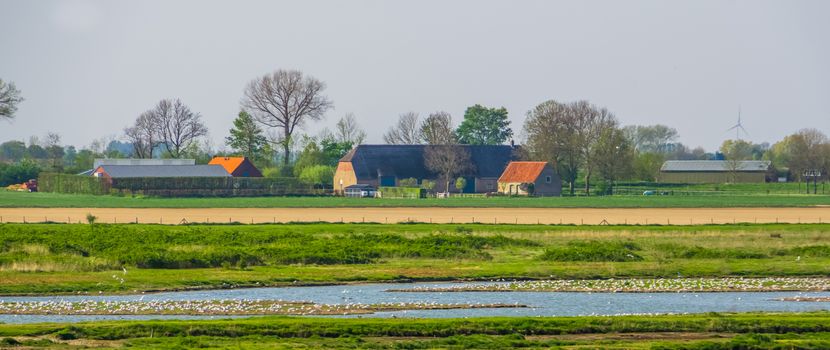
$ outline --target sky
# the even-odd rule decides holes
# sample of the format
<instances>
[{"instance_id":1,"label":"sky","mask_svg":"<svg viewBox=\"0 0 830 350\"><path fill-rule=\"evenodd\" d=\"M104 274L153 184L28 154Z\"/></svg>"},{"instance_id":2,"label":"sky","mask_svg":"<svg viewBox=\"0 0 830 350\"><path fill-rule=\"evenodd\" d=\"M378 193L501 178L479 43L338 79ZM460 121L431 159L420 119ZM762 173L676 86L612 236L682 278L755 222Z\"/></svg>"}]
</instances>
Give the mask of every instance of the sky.
<instances>
[{"instance_id":1,"label":"sky","mask_svg":"<svg viewBox=\"0 0 830 350\"><path fill-rule=\"evenodd\" d=\"M214 147L221 149L240 107L244 86L251 80L279 69L297 69L327 83L326 95L335 103L323 121L308 124L302 132L314 135L351 112L368 134L368 143L382 143L382 135L401 113L415 111L424 116L438 110L451 113L458 124L466 107L475 104L507 108L518 141L527 111L545 100L569 101L586 100L611 110L623 125L665 124L677 129L684 144L713 150L735 133L725 131L736 123L739 107L747 135L741 137L756 142L774 142L802 128L813 127L830 134L830 63L830 1L662 1L460 1L321 1L238 1L0 0L0 78L15 83L25 99L12 122L0 121L0 142L58 132L66 145L87 146L93 139L118 138L139 114L165 98L178 98L202 115Z\"/></svg>"}]
</instances>

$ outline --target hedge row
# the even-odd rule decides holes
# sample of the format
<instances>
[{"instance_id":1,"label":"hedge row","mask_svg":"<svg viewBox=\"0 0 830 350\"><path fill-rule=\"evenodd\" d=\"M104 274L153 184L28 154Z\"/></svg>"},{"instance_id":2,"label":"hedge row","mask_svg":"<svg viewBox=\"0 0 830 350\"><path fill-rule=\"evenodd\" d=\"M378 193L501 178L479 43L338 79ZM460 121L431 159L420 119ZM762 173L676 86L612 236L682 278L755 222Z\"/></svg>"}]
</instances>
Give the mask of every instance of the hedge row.
<instances>
[{"instance_id":1,"label":"hedge row","mask_svg":"<svg viewBox=\"0 0 830 350\"><path fill-rule=\"evenodd\" d=\"M297 179L293 178L251 178L229 177L145 177L143 178L122 178L112 179L112 187L121 190L135 191L152 189L153 190L232 190L255 190L292 189L305 190L312 187L302 183Z\"/></svg>"},{"instance_id":2,"label":"hedge row","mask_svg":"<svg viewBox=\"0 0 830 350\"><path fill-rule=\"evenodd\" d=\"M38 190L44 192L70 193L73 194L85 194L102 195L110 193L110 184L100 178L89 176L75 175L56 173L40 173L38 177Z\"/></svg>"},{"instance_id":3,"label":"hedge row","mask_svg":"<svg viewBox=\"0 0 830 350\"><path fill-rule=\"evenodd\" d=\"M407 187L379 187L380 197L385 198L407 198L411 199L424 198L426 197L426 190L421 188Z\"/></svg>"},{"instance_id":4,"label":"hedge row","mask_svg":"<svg viewBox=\"0 0 830 350\"><path fill-rule=\"evenodd\" d=\"M234 178L230 177L216 178L199 177L181 178L128 178L114 179L110 182L97 177L51 173L41 173L38 179L40 191L49 192L102 195L106 194L123 195L139 195L165 197L228 197L314 195L326 195L326 190L317 189L294 178Z\"/></svg>"}]
</instances>

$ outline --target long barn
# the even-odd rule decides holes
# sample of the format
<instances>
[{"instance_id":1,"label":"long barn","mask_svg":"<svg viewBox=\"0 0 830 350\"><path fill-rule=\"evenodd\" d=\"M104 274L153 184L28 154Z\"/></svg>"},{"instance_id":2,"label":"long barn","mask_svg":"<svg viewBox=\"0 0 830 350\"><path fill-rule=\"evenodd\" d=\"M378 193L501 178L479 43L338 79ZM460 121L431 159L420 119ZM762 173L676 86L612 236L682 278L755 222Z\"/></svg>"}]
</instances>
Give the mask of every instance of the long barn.
<instances>
[{"instance_id":1,"label":"long barn","mask_svg":"<svg viewBox=\"0 0 830 350\"><path fill-rule=\"evenodd\" d=\"M664 183L762 183L767 181L771 163L768 161L739 161L717 160L674 160L666 161L661 167L658 181Z\"/></svg>"}]
</instances>

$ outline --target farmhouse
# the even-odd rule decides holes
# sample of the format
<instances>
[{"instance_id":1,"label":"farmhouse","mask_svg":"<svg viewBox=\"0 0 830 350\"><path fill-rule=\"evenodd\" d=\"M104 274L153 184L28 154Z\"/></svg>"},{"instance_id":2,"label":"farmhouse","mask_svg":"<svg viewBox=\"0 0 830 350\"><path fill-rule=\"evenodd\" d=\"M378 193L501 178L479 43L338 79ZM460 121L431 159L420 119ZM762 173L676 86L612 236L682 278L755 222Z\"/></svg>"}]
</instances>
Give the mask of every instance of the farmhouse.
<instances>
[{"instance_id":1,"label":"farmhouse","mask_svg":"<svg viewBox=\"0 0 830 350\"><path fill-rule=\"evenodd\" d=\"M221 165L101 165L93 172L93 176L100 177L108 180L122 178L162 178L201 177L230 177L230 175Z\"/></svg>"},{"instance_id":2,"label":"farmhouse","mask_svg":"<svg viewBox=\"0 0 830 350\"><path fill-rule=\"evenodd\" d=\"M512 195L558 196L561 195L561 179L553 168L548 162L528 161L515 161L509 163L499 179L498 180L498 192L503 194Z\"/></svg>"},{"instance_id":3,"label":"farmhouse","mask_svg":"<svg viewBox=\"0 0 830 350\"><path fill-rule=\"evenodd\" d=\"M250 160L246 157L229 157L215 156L209 163L209 165L221 165L232 177L262 177L262 174Z\"/></svg>"},{"instance_id":4,"label":"farmhouse","mask_svg":"<svg viewBox=\"0 0 830 350\"><path fill-rule=\"evenodd\" d=\"M658 177L658 181L664 183L761 183L765 182L771 169L771 163L768 161L741 161L719 160L705 160L701 161L695 160L690 161L676 160L666 161L662 166Z\"/></svg>"},{"instance_id":5,"label":"farmhouse","mask_svg":"<svg viewBox=\"0 0 830 350\"><path fill-rule=\"evenodd\" d=\"M402 179L414 178L420 181L427 179L433 181L438 177L426 168L424 160L424 152L427 145L358 145L340 159L334 177L334 188L337 193L342 195L346 187L357 184L369 185L374 187L383 186L397 186ZM495 192L497 188L497 180L509 162L517 158L516 147L504 145L460 145L470 153L473 170L462 176L467 180L465 188L461 189L464 193L476 193ZM443 191L440 181L436 185L438 191ZM451 183L451 190L456 190Z\"/></svg>"}]
</instances>

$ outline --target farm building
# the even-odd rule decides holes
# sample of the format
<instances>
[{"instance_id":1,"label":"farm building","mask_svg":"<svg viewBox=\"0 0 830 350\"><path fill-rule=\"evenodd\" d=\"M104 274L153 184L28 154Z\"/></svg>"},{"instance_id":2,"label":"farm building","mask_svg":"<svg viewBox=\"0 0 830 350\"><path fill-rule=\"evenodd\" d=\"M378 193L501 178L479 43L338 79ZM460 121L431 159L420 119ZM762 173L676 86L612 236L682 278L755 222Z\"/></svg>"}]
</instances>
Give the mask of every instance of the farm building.
<instances>
[{"instance_id":1,"label":"farm building","mask_svg":"<svg viewBox=\"0 0 830 350\"><path fill-rule=\"evenodd\" d=\"M363 184L375 187L384 186L397 186L402 179L414 178L420 181L425 179L433 181L438 177L428 170L424 161L424 153L427 145L358 145L340 159L334 177L334 187L336 192L342 195L346 187L357 184ZM497 191L497 180L509 162L517 157L514 146L502 145L461 145L469 152L474 169L463 176L467 181L466 187L461 190L465 193L484 193ZM444 191L442 184L436 183L436 191ZM450 190L455 191L453 183Z\"/></svg>"},{"instance_id":2,"label":"farm building","mask_svg":"<svg viewBox=\"0 0 830 350\"><path fill-rule=\"evenodd\" d=\"M106 158L95 158L93 164L93 168L78 174L88 176L92 175L101 165L122 165L126 166L149 165L155 166L168 165L195 165L195 159L134 159L130 158L126 159Z\"/></svg>"},{"instance_id":3,"label":"farm building","mask_svg":"<svg viewBox=\"0 0 830 350\"><path fill-rule=\"evenodd\" d=\"M232 177L263 177L262 173L256 167L247 157L229 157L215 156L209 163L209 165L221 165Z\"/></svg>"},{"instance_id":4,"label":"farm building","mask_svg":"<svg viewBox=\"0 0 830 350\"><path fill-rule=\"evenodd\" d=\"M766 181L770 172L771 163L768 161L740 161L718 160L705 160L701 161L695 160L690 161L676 160L666 161L662 166L658 177L658 181L664 183L762 183Z\"/></svg>"},{"instance_id":5,"label":"farm building","mask_svg":"<svg viewBox=\"0 0 830 350\"><path fill-rule=\"evenodd\" d=\"M93 176L100 177L106 179L129 178L157 178L161 177L166 178L197 177L230 177L230 175L221 165L101 165L93 172Z\"/></svg>"},{"instance_id":6,"label":"farm building","mask_svg":"<svg viewBox=\"0 0 830 350\"><path fill-rule=\"evenodd\" d=\"M558 196L561 195L561 179L553 168L548 162L528 161L515 161L509 163L499 179L498 180L498 192L503 194L512 195Z\"/></svg>"},{"instance_id":7,"label":"farm building","mask_svg":"<svg viewBox=\"0 0 830 350\"><path fill-rule=\"evenodd\" d=\"M344 190L344 196L349 197L356 197L360 198L367 197L374 197L376 192L375 188L369 185L361 184L357 184L348 186Z\"/></svg>"}]
</instances>

